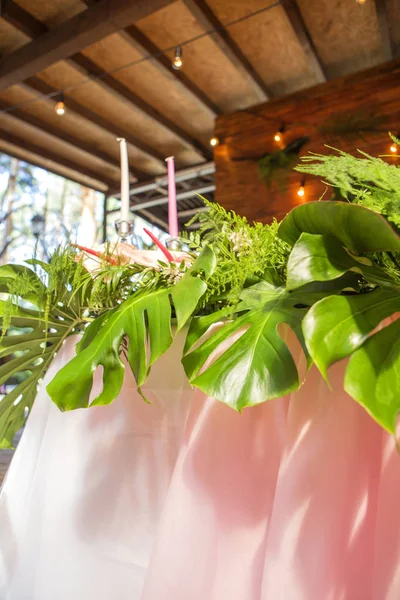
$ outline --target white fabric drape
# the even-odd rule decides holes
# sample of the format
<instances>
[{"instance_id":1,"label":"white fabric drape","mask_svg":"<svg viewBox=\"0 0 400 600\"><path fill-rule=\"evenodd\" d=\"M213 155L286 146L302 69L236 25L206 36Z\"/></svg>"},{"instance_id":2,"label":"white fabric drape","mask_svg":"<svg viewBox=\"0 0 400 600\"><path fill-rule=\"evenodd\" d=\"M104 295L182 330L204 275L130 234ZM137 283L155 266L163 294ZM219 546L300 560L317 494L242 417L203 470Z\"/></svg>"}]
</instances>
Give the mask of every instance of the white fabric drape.
<instances>
[{"instance_id":1,"label":"white fabric drape","mask_svg":"<svg viewBox=\"0 0 400 600\"><path fill-rule=\"evenodd\" d=\"M187 387L180 361L183 336L179 336L168 353L155 365L145 390L152 404L147 404L136 394L134 381L128 370L120 397L110 406L61 414L46 395L44 382L13 460L0 497L0 600L400 600L400 458L393 440L343 390L343 364L335 365L330 374L335 390L331 393L315 368L309 372L306 383L295 394L238 412ZM69 340L55 360L47 380L73 355L73 340Z\"/></svg>"},{"instance_id":2,"label":"white fabric drape","mask_svg":"<svg viewBox=\"0 0 400 600\"><path fill-rule=\"evenodd\" d=\"M128 368L121 396L111 405L62 413L49 399L44 388L60 367L74 355L75 340L69 339L59 353L42 385L4 483L0 498L0 600L131 600L140 597L158 523L181 442L191 394L180 363L183 337L177 339L171 349L156 365L144 389L151 404L146 404L137 393L134 380ZM97 376L96 389L101 384Z\"/></svg>"}]
</instances>

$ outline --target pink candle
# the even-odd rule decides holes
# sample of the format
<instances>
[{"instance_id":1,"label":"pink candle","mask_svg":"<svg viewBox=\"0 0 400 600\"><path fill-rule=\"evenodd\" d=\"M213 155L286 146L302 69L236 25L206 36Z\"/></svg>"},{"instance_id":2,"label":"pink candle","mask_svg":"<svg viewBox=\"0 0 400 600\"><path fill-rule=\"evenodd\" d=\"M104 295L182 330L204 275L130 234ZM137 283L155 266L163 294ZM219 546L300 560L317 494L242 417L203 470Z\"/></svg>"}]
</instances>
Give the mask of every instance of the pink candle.
<instances>
[{"instance_id":1,"label":"pink candle","mask_svg":"<svg viewBox=\"0 0 400 600\"><path fill-rule=\"evenodd\" d=\"M177 238L179 234L178 233L178 217L177 210L176 191L175 174L174 161L174 157L170 157L166 159L167 164L168 178L168 211L169 233L171 238Z\"/></svg>"}]
</instances>

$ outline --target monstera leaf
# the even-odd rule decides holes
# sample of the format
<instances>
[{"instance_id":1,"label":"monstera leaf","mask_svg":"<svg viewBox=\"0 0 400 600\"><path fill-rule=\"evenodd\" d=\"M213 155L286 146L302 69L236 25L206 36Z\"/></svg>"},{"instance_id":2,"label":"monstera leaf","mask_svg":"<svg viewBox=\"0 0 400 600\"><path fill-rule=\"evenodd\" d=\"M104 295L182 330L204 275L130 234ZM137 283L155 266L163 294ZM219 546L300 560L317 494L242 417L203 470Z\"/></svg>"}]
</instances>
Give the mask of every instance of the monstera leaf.
<instances>
[{"instance_id":1,"label":"monstera leaf","mask_svg":"<svg viewBox=\"0 0 400 600\"><path fill-rule=\"evenodd\" d=\"M187 353L183 360L185 370L190 382L209 395L226 403L239 411L244 407L258 404L269 399L280 397L298 388L300 383L297 369L291 353L284 340L278 332L278 325L285 324L292 329L304 347L301 323L308 307L323 296L325 292L308 290L299 290L292 292L264 281L242 291L242 300L235 310L235 318L216 327L205 340L203 336L212 323L218 323L224 314L219 313L193 320L188 336ZM200 372L211 354L221 348L222 343L225 347L218 357L204 371Z\"/></svg>"},{"instance_id":2,"label":"monstera leaf","mask_svg":"<svg viewBox=\"0 0 400 600\"><path fill-rule=\"evenodd\" d=\"M16 432L22 427L35 399L38 383L44 375L53 357L67 336L71 334L80 321L79 317L68 307L50 307L50 314L46 317L38 307L24 308L15 304L12 308L11 317L4 318L11 311L8 301L0 301L0 321L9 321L7 329L0 342L0 384L15 383L16 378L22 380L15 388L0 400L0 448L11 447ZM38 296L33 290L41 291L43 284L35 273L28 268L16 265L7 265L0 268L0 292L9 294L9 285L18 277L23 277L31 283L26 292L19 294L19 301L23 300L37 306Z\"/></svg>"},{"instance_id":3,"label":"monstera leaf","mask_svg":"<svg viewBox=\"0 0 400 600\"><path fill-rule=\"evenodd\" d=\"M303 322L303 330L307 347L312 358L324 377L327 378L327 370L330 365L348 356L361 346L384 319L390 316L400 309L400 296L398 290L383 289L379 288L369 293L350 296L331 295L321 300L312 307Z\"/></svg>"},{"instance_id":4,"label":"monstera leaf","mask_svg":"<svg viewBox=\"0 0 400 600\"><path fill-rule=\"evenodd\" d=\"M174 335L171 328L172 307L174 307L177 323L175 334L183 327L192 314L207 288L206 280L214 270L216 259L212 250L206 247L192 266L175 286L150 292L136 293L111 312L100 323L97 319L88 328L79 348L79 353L59 371L47 388L49 395L61 410L88 407L95 369L101 365L103 369L103 390L91 405L101 405L110 403L116 398L122 386L124 374L124 364L120 355L123 339L128 340L127 358L136 380L139 390L147 378L151 366L171 345Z\"/></svg>"},{"instance_id":5,"label":"monstera leaf","mask_svg":"<svg viewBox=\"0 0 400 600\"><path fill-rule=\"evenodd\" d=\"M368 339L363 346L354 352L350 359L346 370L345 381L345 391L360 403L377 422L391 433L395 434L400 407L400 319L398 319Z\"/></svg>"},{"instance_id":6,"label":"monstera leaf","mask_svg":"<svg viewBox=\"0 0 400 600\"><path fill-rule=\"evenodd\" d=\"M366 289L367 293L340 295L336 294L328 295L314 304L305 316L302 325L306 346L313 361L327 380L328 366L351 355L346 371L345 390L361 403L376 420L390 431L394 431L397 413L400 409L399 348L394 332L398 331L398 325L393 324L376 333L376 329L388 318L400 310L400 284L379 268L350 255L337 240L318 235L303 234L293 248L288 264L288 288L309 285L310 281L340 280L344 276L360 274L377 288Z\"/></svg>"},{"instance_id":7,"label":"monstera leaf","mask_svg":"<svg viewBox=\"0 0 400 600\"><path fill-rule=\"evenodd\" d=\"M287 288L292 290L313 282L325 282L334 280L346 274L351 275L356 279L357 274L362 275L368 282L378 285L392 287L396 285L396 281L382 269L375 265L367 258L358 258L347 251L337 239L327 236L302 233L298 240L295 244L289 257L287 269ZM352 280L349 276L349 285Z\"/></svg>"},{"instance_id":8,"label":"monstera leaf","mask_svg":"<svg viewBox=\"0 0 400 600\"><path fill-rule=\"evenodd\" d=\"M371 210L361 206L345 202L323 201L317 201L300 205L291 211L280 224L279 231L279 236L290 245L294 245L302 233L319 234L334 237L340 241L345 247L357 253L373 251L400 251L400 238L392 228L385 218Z\"/></svg>"}]
</instances>

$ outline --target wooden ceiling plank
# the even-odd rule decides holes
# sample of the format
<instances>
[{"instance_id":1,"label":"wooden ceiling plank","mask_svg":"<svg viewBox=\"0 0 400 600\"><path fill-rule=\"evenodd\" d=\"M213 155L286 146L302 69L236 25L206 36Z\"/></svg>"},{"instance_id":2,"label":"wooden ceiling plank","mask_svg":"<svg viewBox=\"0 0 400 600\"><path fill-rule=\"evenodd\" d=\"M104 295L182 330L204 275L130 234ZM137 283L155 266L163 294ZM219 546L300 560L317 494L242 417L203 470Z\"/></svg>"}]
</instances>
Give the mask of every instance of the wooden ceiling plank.
<instances>
[{"instance_id":1,"label":"wooden ceiling plank","mask_svg":"<svg viewBox=\"0 0 400 600\"><path fill-rule=\"evenodd\" d=\"M74 112L80 116L112 134L115 137L125 137L127 142L160 163L165 167L165 158L162 153L158 152L148 145L125 131L119 130L116 124L104 118L90 109L64 94L64 99L66 103L67 109ZM37 93L42 96L52 95L49 101L56 103L58 99L58 90L35 76L25 81L20 86L30 92Z\"/></svg>"},{"instance_id":2,"label":"wooden ceiling plank","mask_svg":"<svg viewBox=\"0 0 400 600\"><path fill-rule=\"evenodd\" d=\"M136 27L133 25L120 32L121 36L134 48L143 56L153 56L153 62L159 69L161 74L170 78L172 76L180 86L182 90L196 100L202 109L206 109L213 117L223 114L221 110L183 71L172 70L170 58L155 44Z\"/></svg>"},{"instance_id":3,"label":"wooden ceiling plank","mask_svg":"<svg viewBox=\"0 0 400 600\"><path fill-rule=\"evenodd\" d=\"M66 168L81 174L101 183L108 187L114 186L115 182L103 177L98 173L79 165L60 155L54 153L37 145L27 141L5 130L0 127L0 140L3 140L8 143L12 144L38 156L56 163Z\"/></svg>"},{"instance_id":4,"label":"wooden ceiling plank","mask_svg":"<svg viewBox=\"0 0 400 600\"><path fill-rule=\"evenodd\" d=\"M202 27L207 31L214 32L209 34L233 65L242 73L250 83L254 89L260 102L268 100L272 95L262 79L248 59L210 8L204 0L183 0L184 3Z\"/></svg>"},{"instance_id":5,"label":"wooden ceiling plank","mask_svg":"<svg viewBox=\"0 0 400 600\"><path fill-rule=\"evenodd\" d=\"M46 33L47 27L26 11L12 0L1 0L0 7L0 17L30 38L36 38Z\"/></svg>"},{"instance_id":6,"label":"wooden ceiling plank","mask_svg":"<svg viewBox=\"0 0 400 600\"><path fill-rule=\"evenodd\" d=\"M13 117L24 123L26 123L75 148L93 157L95 157L101 160L105 163L120 169L120 165L119 161L97 149L90 144L83 141L71 135L67 132L54 126L47 122L31 114L27 113L20 109L15 109L10 112L11 105L0 98L0 111L3 110L8 112ZM131 174L138 179L136 174L131 169Z\"/></svg>"},{"instance_id":7,"label":"wooden ceiling plank","mask_svg":"<svg viewBox=\"0 0 400 600\"><path fill-rule=\"evenodd\" d=\"M173 122L119 81L110 75L106 74L90 59L81 54L73 57L72 61L74 67L78 66L81 72L84 76L97 78L95 82L108 93L112 93L118 100L134 106L166 129L174 134L196 152L205 158L210 159L212 155L210 149L192 137L185 131Z\"/></svg>"},{"instance_id":8,"label":"wooden ceiling plank","mask_svg":"<svg viewBox=\"0 0 400 600\"><path fill-rule=\"evenodd\" d=\"M108 36L172 3L174 0L122 0L100 0L99 2L42 35L33 41L19 48L0 62L0 91L4 90L45 69L60 60L66 59L94 43Z\"/></svg>"},{"instance_id":9,"label":"wooden ceiling plank","mask_svg":"<svg viewBox=\"0 0 400 600\"><path fill-rule=\"evenodd\" d=\"M75 68L86 77L93 78L97 78L96 83L103 88L106 92L111 93L119 100L133 105L162 126L177 136L196 152L207 159L212 159L212 154L210 149L191 136L172 121L163 115L153 107L112 76L104 74L103 70L98 67L91 59L79 53L77 53L67 61L74 68ZM6 5L3 14L3 18L25 34L34 39L39 37L50 30L49 28L26 11L15 4L14 0L6 0ZM168 61L167 57L163 57Z\"/></svg>"},{"instance_id":10,"label":"wooden ceiling plank","mask_svg":"<svg viewBox=\"0 0 400 600\"><path fill-rule=\"evenodd\" d=\"M377 17L381 40L383 53L385 61L389 61L394 58L394 54L392 42L389 27L388 15L387 6L387 0L376 0L375 3Z\"/></svg>"},{"instance_id":11,"label":"wooden ceiling plank","mask_svg":"<svg viewBox=\"0 0 400 600\"><path fill-rule=\"evenodd\" d=\"M51 167L47 164L40 162L40 158L47 160L51 159L46 159L42 156L37 158L39 160L32 159L31 157L27 158L23 151L19 149L15 150L10 150L10 148L2 149L0 148L0 154L6 154L9 156L16 158L34 166L52 173L79 184L80 185L85 185L95 190L103 193L106 191L105 187L99 187L95 185L89 186L84 180L69 174L67 175L61 169L57 168L57 165ZM0 144L1 146L1 138L0 140Z\"/></svg>"},{"instance_id":12,"label":"wooden ceiling plank","mask_svg":"<svg viewBox=\"0 0 400 600\"><path fill-rule=\"evenodd\" d=\"M157 64L160 69L161 74L169 77L173 76L185 92L189 93L201 106L210 112L213 117L219 116L222 112L216 104L192 81L187 76L184 72L172 70L170 59L163 53L159 47L155 44L134 25L130 25L120 32L120 35L136 50L143 56L150 55L154 57L153 61ZM89 7L93 0L81 0Z\"/></svg>"},{"instance_id":13,"label":"wooden ceiling plank","mask_svg":"<svg viewBox=\"0 0 400 600\"><path fill-rule=\"evenodd\" d=\"M316 49L298 6L296 0L282 0L282 7L304 52L309 69L314 73L317 83L325 83L328 79L326 73L317 53Z\"/></svg>"}]
</instances>

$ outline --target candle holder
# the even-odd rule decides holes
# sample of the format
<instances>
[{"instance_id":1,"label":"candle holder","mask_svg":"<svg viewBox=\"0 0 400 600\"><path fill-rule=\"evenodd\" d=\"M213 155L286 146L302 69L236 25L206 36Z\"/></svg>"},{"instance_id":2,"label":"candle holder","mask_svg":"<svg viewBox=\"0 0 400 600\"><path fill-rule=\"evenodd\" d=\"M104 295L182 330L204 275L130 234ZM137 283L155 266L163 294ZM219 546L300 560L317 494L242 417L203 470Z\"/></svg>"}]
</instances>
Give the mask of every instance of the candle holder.
<instances>
[{"instance_id":1,"label":"candle holder","mask_svg":"<svg viewBox=\"0 0 400 600\"><path fill-rule=\"evenodd\" d=\"M116 220L115 223L115 227L119 240L117 241L124 243L130 243L134 230L134 221Z\"/></svg>"},{"instance_id":2,"label":"candle holder","mask_svg":"<svg viewBox=\"0 0 400 600\"><path fill-rule=\"evenodd\" d=\"M178 238L171 238L165 242L165 246L166 246L168 250L177 251L177 252L182 251L182 243L180 239Z\"/></svg>"}]
</instances>

